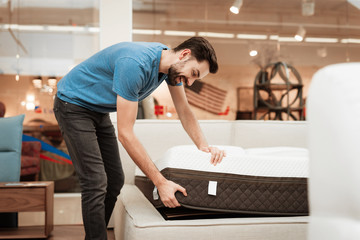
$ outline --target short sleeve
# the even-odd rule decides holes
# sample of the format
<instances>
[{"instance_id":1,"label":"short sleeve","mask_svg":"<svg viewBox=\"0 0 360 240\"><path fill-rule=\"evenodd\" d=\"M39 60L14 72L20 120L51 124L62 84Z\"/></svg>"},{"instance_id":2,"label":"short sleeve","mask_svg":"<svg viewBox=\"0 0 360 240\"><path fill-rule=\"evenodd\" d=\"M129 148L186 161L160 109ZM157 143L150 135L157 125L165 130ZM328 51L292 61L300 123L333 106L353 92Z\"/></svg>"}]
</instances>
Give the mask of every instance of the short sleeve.
<instances>
[{"instance_id":1,"label":"short sleeve","mask_svg":"<svg viewBox=\"0 0 360 240\"><path fill-rule=\"evenodd\" d=\"M113 83L113 91L122 97L130 101L138 101L139 97L139 93L143 87L144 81L144 70L141 64L136 61L135 59L131 58L121 58L116 61L114 72Z\"/></svg>"}]
</instances>

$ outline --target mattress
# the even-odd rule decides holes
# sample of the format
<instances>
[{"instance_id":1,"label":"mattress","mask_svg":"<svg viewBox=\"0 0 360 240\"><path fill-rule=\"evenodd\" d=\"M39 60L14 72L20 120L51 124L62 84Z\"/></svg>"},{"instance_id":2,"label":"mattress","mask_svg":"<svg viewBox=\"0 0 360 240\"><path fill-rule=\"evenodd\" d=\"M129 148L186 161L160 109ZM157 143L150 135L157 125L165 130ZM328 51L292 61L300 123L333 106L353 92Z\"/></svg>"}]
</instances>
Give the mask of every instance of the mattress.
<instances>
[{"instance_id":1,"label":"mattress","mask_svg":"<svg viewBox=\"0 0 360 240\"><path fill-rule=\"evenodd\" d=\"M155 163L159 170L166 178L179 184L186 189L188 196L184 196L179 191L175 195L178 201L183 207L190 209L250 215L279 216L295 216L308 215L307 179L308 175L308 150L301 148L285 147L257 148L245 149L233 146L216 146L225 150L227 155L220 164L214 166L210 164L210 154L200 151L194 145L185 145L171 148ZM135 175L135 184L156 208L164 208L163 204L159 198L157 190L149 179L137 167Z\"/></svg>"}]
</instances>

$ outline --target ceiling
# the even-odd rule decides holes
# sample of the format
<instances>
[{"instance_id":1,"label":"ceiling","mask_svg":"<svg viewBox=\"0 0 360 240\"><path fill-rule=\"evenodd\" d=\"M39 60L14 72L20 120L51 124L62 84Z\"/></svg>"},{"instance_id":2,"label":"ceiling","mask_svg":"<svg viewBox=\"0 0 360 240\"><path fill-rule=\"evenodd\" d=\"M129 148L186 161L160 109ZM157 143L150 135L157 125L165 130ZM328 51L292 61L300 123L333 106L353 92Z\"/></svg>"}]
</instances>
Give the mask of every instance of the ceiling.
<instances>
[{"instance_id":1,"label":"ceiling","mask_svg":"<svg viewBox=\"0 0 360 240\"><path fill-rule=\"evenodd\" d=\"M322 37L360 37L360 10L350 4L345 0L315 0L315 14L311 16L301 16L302 0L244 0L238 16L228 11L234 0L133 0L133 28L142 29L148 29L219 32L287 35L292 36L300 25L306 28L307 36ZM42 0L0 0L0 24L12 23L27 24L59 25L98 26L98 10L99 0L54 0L50 1Z\"/></svg>"},{"instance_id":2,"label":"ceiling","mask_svg":"<svg viewBox=\"0 0 360 240\"><path fill-rule=\"evenodd\" d=\"M166 30L184 31L193 32L198 35L202 32L227 33L232 34L232 38L215 38L211 39L224 64L246 64L252 61L248 54L249 49L255 46L264 52L267 48L276 49L280 55L280 44L281 46L281 55L297 64L318 64L323 65L345 61L360 61L360 10L345 0L315 0L315 14L311 16L302 16L302 2L311 0L244 0L239 14L235 15L228 10L235 0L133 0L133 29L161 30L158 36L154 34L147 35L133 34L133 41L155 41L162 42L171 47L188 37L181 36L170 36L165 34ZM76 26L99 27L99 10L100 0L0 0L0 31L8 31L4 26L9 23L24 25L43 25ZM288 37L292 39L300 25L306 29L306 37L329 38L339 39L336 43L326 44L320 43L298 42L281 42L272 40L270 36ZM239 39L236 34L261 34L266 36L266 40ZM358 43L343 44L340 40L354 38ZM72 34L71 30L60 34Z\"/></svg>"},{"instance_id":3,"label":"ceiling","mask_svg":"<svg viewBox=\"0 0 360 240\"><path fill-rule=\"evenodd\" d=\"M170 28L175 30L224 32L241 33L276 34L293 36L300 24L305 27L307 31L307 35L318 37L360 37L360 10L356 8L344 0L315 0L315 12L314 16L302 16L302 0L244 0L239 15L232 14L229 9L234 0L201 0L197 1L191 0L134 0L134 28L155 28L159 29Z\"/></svg>"}]
</instances>

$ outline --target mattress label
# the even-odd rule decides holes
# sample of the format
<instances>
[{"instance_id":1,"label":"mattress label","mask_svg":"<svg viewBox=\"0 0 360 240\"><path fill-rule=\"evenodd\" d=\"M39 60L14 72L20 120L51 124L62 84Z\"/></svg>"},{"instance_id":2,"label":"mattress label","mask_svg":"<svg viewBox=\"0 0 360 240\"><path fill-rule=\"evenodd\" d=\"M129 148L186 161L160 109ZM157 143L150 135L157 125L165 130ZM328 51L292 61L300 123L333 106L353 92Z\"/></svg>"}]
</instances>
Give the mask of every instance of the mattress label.
<instances>
[{"instance_id":1,"label":"mattress label","mask_svg":"<svg viewBox=\"0 0 360 240\"><path fill-rule=\"evenodd\" d=\"M157 192L157 187L155 186L153 190L153 200L158 200L159 199L158 190Z\"/></svg>"},{"instance_id":2,"label":"mattress label","mask_svg":"<svg viewBox=\"0 0 360 240\"><path fill-rule=\"evenodd\" d=\"M217 181L209 181L208 190L208 195L211 195L216 196L217 186Z\"/></svg>"}]
</instances>

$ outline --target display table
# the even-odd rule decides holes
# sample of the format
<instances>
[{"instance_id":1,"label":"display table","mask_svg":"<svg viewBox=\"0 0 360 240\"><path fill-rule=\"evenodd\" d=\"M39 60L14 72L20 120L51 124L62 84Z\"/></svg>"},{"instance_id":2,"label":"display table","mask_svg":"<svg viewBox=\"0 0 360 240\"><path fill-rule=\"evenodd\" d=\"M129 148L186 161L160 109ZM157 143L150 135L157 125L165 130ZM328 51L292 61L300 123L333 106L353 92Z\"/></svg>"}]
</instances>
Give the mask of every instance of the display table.
<instances>
[{"instance_id":1,"label":"display table","mask_svg":"<svg viewBox=\"0 0 360 240\"><path fill-rule=\"evenodd\" d=\"M13 228L0 228L0 239L38 238L47 238L53 229L54 183L52 182L13 182L9 183L0 183L0 212L36 212L45 211L45 226L32 226Z\"/></svg>"}]
</instances>

